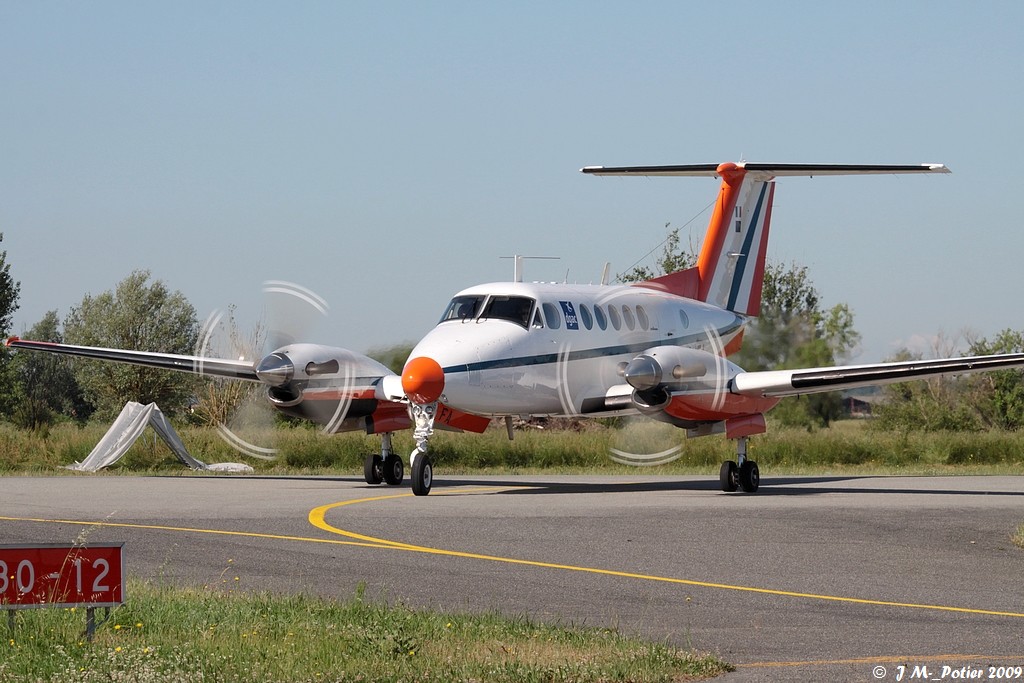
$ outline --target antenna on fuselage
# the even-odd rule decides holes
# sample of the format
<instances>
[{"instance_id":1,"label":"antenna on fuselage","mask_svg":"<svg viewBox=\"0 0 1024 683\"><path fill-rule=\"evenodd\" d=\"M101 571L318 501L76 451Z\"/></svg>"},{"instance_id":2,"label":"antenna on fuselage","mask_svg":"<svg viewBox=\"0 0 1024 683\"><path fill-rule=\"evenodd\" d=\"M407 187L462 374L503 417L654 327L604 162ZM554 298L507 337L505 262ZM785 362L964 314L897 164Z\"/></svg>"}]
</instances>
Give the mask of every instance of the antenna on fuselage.
<instances>
[{"instance_id":1,"label":"antenna on fuselage","mask_svg":"<svg viewBox=\"0 0 1024 683\"><path fill-rule=\"evenodd\" d=\"M611 262L606 262L604 265L601 276L600 284L603 286L608 284L608 280L610 273Z\"/></svg>"},{"instance_id":2,"label":"antenna on fuselage","mask_svg":"<svg viewBox=\"0 0 1024 683\"><path fill-rule=\"evenodd\" d=\"M523 282L523 260L527 259L540 260L560 260L560 257L534 256L529 256L516 255L512 256L502 256L501 259L508 259L510 258L514 260L514 265L513 282Z\"/></svg>"}]
</instances>

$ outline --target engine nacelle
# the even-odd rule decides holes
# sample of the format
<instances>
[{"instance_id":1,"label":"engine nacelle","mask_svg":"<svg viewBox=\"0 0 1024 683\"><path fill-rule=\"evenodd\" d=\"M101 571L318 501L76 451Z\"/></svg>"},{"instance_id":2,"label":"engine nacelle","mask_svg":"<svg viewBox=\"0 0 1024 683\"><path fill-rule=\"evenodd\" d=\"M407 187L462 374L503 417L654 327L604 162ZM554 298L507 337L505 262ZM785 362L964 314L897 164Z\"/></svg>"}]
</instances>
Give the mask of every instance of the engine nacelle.
<instances>
[{"instance_id":1,"label":"engine nacelle","mask_svg":"<svg viewBox=\"0 0 1024 683\"><path fill-rule=\"evenodd\" d=\"M632 396L633 405L640 413L657 420L688 428L724 420L738 413L744 413L752 407L745 398L732 395L729 388L730 380L743 370L727 359L702 350L673 346L651 348L637 356L623 368L623 376L634 389Z\"/></svg>"},{"instance_id":2,"label":"engine nacelle","mask_svg":"<svg viewBox=\"0 0 1024 683\"><path fill-rule=\"evenodd\" d=\"M743 369L725 358L702 350L675 346L662 346L649 349L636 357L624 367L623 376L629 384L639 391L650 391L660 387L670 392L700 389L721 389L727 386L729 381Z\"/></svg>"},{"instance_id":3,"label":"engine nacelle","mask_svg":"<svg viewBox=\"0 0 1024 683\"><path fill-rule=\"evenodd\" d=\"M255 368L256 374L267 387L267 399L278 409L288 414L323 424L331 424L337 419L361 418L372 415L378 406L377 388L383 378L395 374L385 366L366 356L343 348L304 343L298 343L281 347L262 359Z\"/></svg>"},{"instance_id":4,"label":"engine nacelle","mask_svg":"<svg viewBox=\"0 0 1024 683\"><path fill-rule=\"evenodd\" d=\"M743 370L727 359L701 350L681 347L665 346L650 349L637 356L623 368L623 376L634 389L632 401L638 411L650 417L682 427L691 428L725 421L727 427L735 419L761 415L779 402L777 398L742 395L731 392L731 381ZM746 429L737 423L737 429Z\"/></svg>"}]
</instances>

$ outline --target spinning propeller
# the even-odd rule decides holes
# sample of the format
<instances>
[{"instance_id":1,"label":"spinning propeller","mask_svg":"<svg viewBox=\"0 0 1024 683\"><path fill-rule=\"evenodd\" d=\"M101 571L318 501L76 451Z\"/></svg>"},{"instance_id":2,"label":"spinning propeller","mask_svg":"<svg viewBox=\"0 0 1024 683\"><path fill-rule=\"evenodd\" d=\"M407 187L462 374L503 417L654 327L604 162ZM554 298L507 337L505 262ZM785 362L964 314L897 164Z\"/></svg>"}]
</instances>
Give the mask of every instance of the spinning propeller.
<instances>
[{"instance_id":1,"label":"spinning propeller","mask_svg":"<svg viewBox=\"0 0 1024 683\"><path fill-rule=\"evenodd\" d=\"M272 446L274 413L272 406L288 414L309 419L324 425L324 432L336 432L351 407L355 371L366 357L345 350L302 342L329 311L328 303L313 291L294 283L274 280L263 283L264 318L248 336L240 332L231 309L213 311L203 324L196 355L206 358L228 358L253 359L253 370L261 385L225 382L212 377L204 398L215 404L207 408L208 419L215 423L222 438L242 454L272 461L278 452ZM308 392L314 393L319 400L307 402Z\"/></svg>"},{"instance_id":2,"label":"spinning propeller","mask_svg":"<svg viewBox=\"0 0 1024 683\"><path fill-rule=\"evenodd\" d=\"M701 333L689 336L684 328L682 335L688 346L669 345L650 347L619 366L620 377L632 390L628 404L650 420L633 420L627 417L627 425L616 433L615 445L609 448L609 458L620 464L640 467L662 465L673 461L682 456L679 427L690 429L701 427L702 411L713 413L720 411L726 402L732 364L725 358L725 344L719 331L713 325L705 325ZM694 410L679 407L693 403Z\"/></svg>"}]
</instances>

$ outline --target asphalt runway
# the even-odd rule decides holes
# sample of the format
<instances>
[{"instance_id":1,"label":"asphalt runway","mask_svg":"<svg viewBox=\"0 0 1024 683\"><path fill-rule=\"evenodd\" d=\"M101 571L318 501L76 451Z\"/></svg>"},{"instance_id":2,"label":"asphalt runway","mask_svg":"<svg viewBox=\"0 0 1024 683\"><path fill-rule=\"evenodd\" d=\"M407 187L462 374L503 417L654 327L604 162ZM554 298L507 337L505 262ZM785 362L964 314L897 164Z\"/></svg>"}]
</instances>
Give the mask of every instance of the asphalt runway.
<instances>
[{"instance_id":1,"label":"asphalt runway","mask_svg":"<svg viewBox=\"0 0 1024 683\"><path fill-rule=\"evenodd\" d=\"M408 487L370 487L357 477L85 476L0 478L0 543L124 542L129 575L192 584L307 592L348 599L362 583L370 596L450 610L493 610L555 622L614 628L716 653L739 668L722 681L795 680L896 680L927 667L929 679L953 680L956 672L982 671L978 678L989 679L987 666L1024 665L1024 553L1009 537L1024 520L1024 477L766 477L757 496L719 493L717 477L521 476L439 478L430 497L413 497Z\"/></svg>"}]
</instances>

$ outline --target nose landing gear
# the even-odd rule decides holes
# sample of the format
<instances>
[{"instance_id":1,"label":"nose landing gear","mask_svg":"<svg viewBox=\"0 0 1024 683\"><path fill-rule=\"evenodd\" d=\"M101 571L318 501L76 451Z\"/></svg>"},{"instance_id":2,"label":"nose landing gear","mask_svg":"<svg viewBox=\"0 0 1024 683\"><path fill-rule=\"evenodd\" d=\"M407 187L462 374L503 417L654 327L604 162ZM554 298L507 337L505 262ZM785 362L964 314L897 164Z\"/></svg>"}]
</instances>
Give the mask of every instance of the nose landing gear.
<instances>
[{"instance_id":1,"label":"nose landing gear","mask_svg":"<svg viewBox=\"0 0 1024 683\"><path fill-rule=\"evenodd\" d=\"M432 435L437 406L437 402L426 404L410 403L410 412L414 421L413 436L417 445L410 455L410 467L413 493L418 496L428 495L431 489L433 478L433 467L428 451L429 438ZM404 468L402 460L392 449L392 433L384 433L382 437L381 454L368 454L364 461L364 480L371 485L378 485L383 482L393 486L401 485L404 477Z\"/></svg>"}]
</instances>

